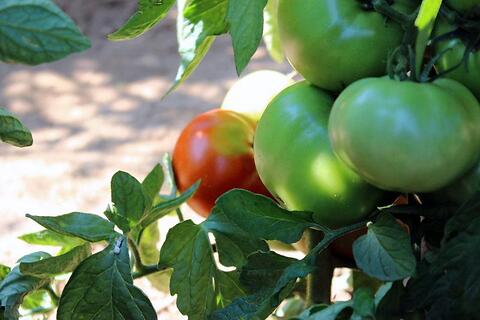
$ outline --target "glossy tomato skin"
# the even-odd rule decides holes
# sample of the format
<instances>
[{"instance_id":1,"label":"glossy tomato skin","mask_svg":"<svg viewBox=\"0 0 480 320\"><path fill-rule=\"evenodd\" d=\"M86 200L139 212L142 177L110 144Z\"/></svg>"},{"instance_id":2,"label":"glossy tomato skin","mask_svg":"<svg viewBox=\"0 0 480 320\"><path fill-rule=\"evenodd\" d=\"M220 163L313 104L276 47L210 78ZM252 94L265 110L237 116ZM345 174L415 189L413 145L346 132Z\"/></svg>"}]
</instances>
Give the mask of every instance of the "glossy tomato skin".
<instances>
[{"instance_id":1,"label":"glossy tomato skin","mask_svg":"<svg viewBox=\"0 0 480 320\"><path fill-rule=\"evenodd\" d=\"M479 50L469 56L467 64L462 63L459 67L445 75L445 77L459 81L472 91L476 97L480 100L480 50ZM436 52L439 53L444 52L436 64L438 71L443 72L456 66L462 62L465 52L466 47L460 38L454 38L438 42L435 48ZM450 25L444 21L440 21L436 26L435 33L438 36L454 30L455 26Z\"/></svg>"},{"instance_id":2,"label":"glossy tomato skin","mask_svg":"<svg viewBox=\"0 0 480 320\"><path fill-rule=\"evenodd\" d=\"M480 0L447 0L446 3L452 8L460 12L464 13L468 12L472 10L477 6L480 6Z\"/></svg>"},{"instance_id":3,"label":"glossy tomato skin","mask_svg":"<svg viewBox=\"0 0 480 320\"><path fill-rule=\"evenodd\" d=\"M386 71L386 64L389 53L401 43L403 31L399 25L391 21L387 21L384 16L374 11L362 9L360 1L344 0L280 0L278 12L279 34L286 56L293 67L308 81L321 88L339 93L346 86L356 80L367 77L384 75ZM413 9L409 0L396 0L394 7L404 12L409 12Z\"/></svg>"},{"instance_id":4,"label":"glossy tomato skin","mask_svg":"<svg viewBox=\"0 0 480 320\"><path fill-rule=\"evenodd\" d=\"M259 175L267 188L275 197L282 200L288 209L311 211L316 222L333 228L347 225L359 221L374 210L383 194L383 192L369 185L336 158L332 151L328 137L327 125L333 99L330 94L305 82L300 82L285 89L272 100L259 121L255 136L254 147L255 161Z\"/></svg>"},{"instance_id":5,"label":"glossy tomato skin","mask_svg":"<svg viewBox=\"0 0 480 320\"><path fill-rule=\"evenodd\" d=\"M400 82L385 77L363 79L349 86L336 100L329 121L329 132L333 147L337 155L363 178L378 187L387 190L403 192L429 192L437 190L451 183L473 167L480 155L480 104L468 89L456 81L448 79L440 79L432 83L416 83L408 81Z\"/></svg>"},{"instance_id":6,"label":"glossy tomato skin","mask_svg":"<svg viewBox=\"0 0 480 320\"><path fill-rule=\"evenodd\" d=\"M255 127L254 123L240 114L228 110L214 109L196 117L184 128L179 137L175 146L172 161L178 187L180 191L184 191L198 180L202 180L200 187L188 203L192 209L202 216L208 216L218 197L227 191L234 188L240 188L266 195L270 195L262 183L256 171L253 156L253 150L252 146Z\"/></svg>"}]
</instances>

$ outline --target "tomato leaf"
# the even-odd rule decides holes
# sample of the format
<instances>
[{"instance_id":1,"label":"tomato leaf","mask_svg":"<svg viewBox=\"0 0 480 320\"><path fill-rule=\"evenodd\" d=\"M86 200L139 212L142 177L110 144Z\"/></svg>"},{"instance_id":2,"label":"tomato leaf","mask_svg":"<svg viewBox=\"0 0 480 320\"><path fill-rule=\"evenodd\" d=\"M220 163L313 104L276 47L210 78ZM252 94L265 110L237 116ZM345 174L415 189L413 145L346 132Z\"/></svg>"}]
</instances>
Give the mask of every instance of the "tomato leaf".
<instances>
[{"instance_id":1,"label":"tomato leaf","mask_svg":"<svg viewBox=\"0 0 480 320\"><path fill-rule=\"evenodd\" d=\"M427 309L427 319L475 319L480 312L480 307L478 303L480 296L480 266L478 262L478 249L480 245L480 209L478 205L480 201L478 193L474 198L464 205L448 223L445 229L445 234L440 250L429 259L431 263L424 261L417 269L416 275L407 285L406 305L418 309Z\"/></svg>"},{"instance_id":2,"label":"tomato leaf","mask_svg":"<svg viewBox=\"0 0 480 320\"><path fill-rule=\"evenodd\" d=\"M114 224L96 215L85 213L74 212L59 216L35 216L27 214L27 217L33 220L44 227L48 229L61 234L80 238L89 242L96 242L104 240L108 240L116 234L114 230Z\"/></svg>"},{"instance_id":3,"label":"tomato leaf","mask_svg":"<svg viewBox=\"0 0 480 320\"><path fill-rule=\"evenodd\" d=\"M91 255L91 248L89 243L85 243L72 249L72 250L64 254L54 257L50 257L33 262L24 262L20 263L19 267L22 274L43 278L52 277L61 274L69 273L75 270L76 267L85 259Z\"/></svg>"},{"instance_id":4,"label":"tomato leaf","mask_svg":"<svg viewBox=\"0 0 480 320\"><path fill-rule=\"evenodd\" d=\"M414 273L416 265L416 261L411 248L410 239L408 235L395 220L390 214L381 214L375 223L368 225L368 233L355 241L353 245L353 249L354 257L358 267L367 274L380 280L389 281L399 280L410 276Z\"/></svg>"},{"instance_id":5,"label":"tomato leaf","mask_svg":"<svg viewBox=\"0 0 480 320\"><path fill-rule=\"evenodd\" d=\"M267 240L278 240L287 243L294 243L300 240L306 228L315 225L309 212L291 212L280 207L272 200L268 198L245 190L237 189L227 192L218 199L216 204L226 216L240 228L246 232L251 233L254 237Z\"/></svg>"},{"instance_id":6,"label":"tomato leaf","mask_svg":"<svg viewBox=\"0 0 480 320\"><path fill-rule=\"evenodd\" d=\"M0 284L0 310L3 309L5 319L18 319L18 308L27 294L36 290L50 283L50 279L34 277L22 274L18 266L15 266L3 280ZM43 252L36 252L23 257L19 261L20 263L25 262L34 262L51 256L47 253Z\"/></svg>"},{"instance_id":7,"label":"tomato leaf","mask_svg":"<svg viewBox=\"0 0 480 320\"><path fill-rule=\"evenodd\" d=\"M59 254L65 253L71 250L73 248L86 242L79 238L69 236L55 232L51 230L42 230L42 231L26 234L19 237L19 238L27 243L35 245L40 245L61 247L62 248Z\"/></svg>"},{"instance_id":8,"label":"tomato leaf","mask_svg":"<svg viewBox=\"0 0 480 320\"><path fill-rule=\"evenodd\" d=\"M316 268L307 261L309 260L303 259L295 262L286 267L276 281L273 286L267 287L252 294L235 299L232 303L225 308L214 312L209 319L212 320L218 320L241 319L248 320L265 319L279 306L282 301L290 295L298 278L304 278Z\"/></svg>"},{"instance_id":9,"label":"tomato leaf","mask_svg":"<svg viewBox=\"0 0 480 320\"><path fill-rule=\"evenodd\" d=\"M36 314L44 314L52 311L56 306L48 292L45 290L37 290L30 293L25 296L21 305L21 309L26 316L30 316Z\"/></svg>"},{"instance_id":10,"label":"tomato leaf","mask_svg":"<svg viewBox=\"0 0 480 320\"><path fill-rule=\"evenodd\" d=\"M268 0L267 4L264 11L264 16L263 39L267 49L272 59L278 63L282 63L285 59L282 46L280 39L278 25L278 17L277 13L278 5L278 0Z\"/></svg>"},{"instance_id":11,"label":"tomato leaf","mask_svg":"<svg viewBox=\"0 0 480 320\"><path fill-rule=\"evenodd\" d=\"M141 35L154 27L158 23L165 18L175 2L175 0L138 0L138 8L134 15L130 17L128 21L123 26L113 33L108 36L108 39L114 41L127 40L135 38Z\"/></svg>"},{"instance_id":12,"label":"tomato leaf","mask_svg":"<svg viewBox=\"0 0 480 320\"><path fill-rule=\"evenodd\" d=\"M6 143L19 147L25 147L33 145L33 140L32 135L28 128L25 127L20 120L17 119L14 115L4 108L0 108L0 140Z\"/></svg>"},{"instance_id":13,"label":"tomato leaf","mask_svg":"<svg viewBox=\"0 0 480 320\"><path fill-rule=\"evenodd\" d=\"M214 40L216 35L226 33L228 29L225 21L227 9L227 0L178 0L179 15L177 19L179 50L181 59L175 82L167 94L174 90L180 84L188 78L204 58L211 46Z\"/></svg>"},{"instance_id":14,"label":"tomato leaf","mask_svg":"<svg viewBox=\"0 0 480 320\"><path fill-rule=\"evenodd\" d=\"M298 260L280 255L272 251L268 252L257 252L249 256L247 264L242 267L240 278L241 282L251 293L260 291L266 287L269 288L274 286L287 267L298 261Z\"/></svg>"},{"instance_id":15,"label":"tomato leaf","mask_svg":"<svg viewBox=\"0 0 480 320\"><path fill-rule=\"evenodd\" d=\"M177 307L181 313L188 316L190 320L204 320L214 310L227 305L235 298L244 294L238 280L238 271L226 272L221 271L216 265L208 235L209 231L204 224L196 225L190 219L177 225L168 231L166 241L161 249L160 255L159 268L167 267L174 268L170 284L171 295L177 294ZM228 225L224 227L228 232Z\"/></svg>"},{"instance_id":16,"label":"tomato leaf","mask_svg":"<svg viewBox=\"0 0 480 320\"><path fill-rule=\"evenodd\" d=\"M133 285L127 241L124 237L120 237L102 251L84 260L73 273L64 290L61 297L57 314L57 319L61 320L80 319L78 318L91 319L157 319L157 315L151 303L142 291Z\"/></svg>"},{"instance_id":17,"label":"tomato leaf","mask_svg":"<svg viewBox=\"0 0 480 320\"><path fill-rule=\"evenodd\" d=\"M157 164L151 171L143 181L142 184L143 193L144 193L146 201L146 210L150 210L155 198L159 193L164 181L164 173L162 168L160 164Z\"/></svg>"},{"instance_id":18,"label":"tomato leaf","mask_svg":"<svg viewBox=\"0 0 480 320\"><path fill-rule=\"evenodd\" d=\"M0 36L3 40L0 44L0 60L8 62L22 63L32 65L48 62L60 59L72 53L87 50L90 46L90 42L79 30L72 20L51 0L2 0L0 3Z\"/></svg>"},{"instance_id":19,"label":"tomato leaf","mask_svg":"<svg viewBox=\"0 0 480 320\"><path fill-rule=\"evenodd\" d=\"M138 222L137 229L142 229L180 207L184 203L194 195L200 184L200 182L197 182L189 188L183 193L177 197L169 200L164 201L152 207L146 215Z\"/></svg>"},{"instance_id":20,"label":"tomato leaf","mask_svg":"<svg viewBox=\"0 0 480 320\"><path fill-rule=\"evenodd\" d=\"M415 26L418 28L418 33L416 41L416 45L415 49L416 53L416 69L415 71L418 79L423 65L423 61L425 53L426 48L428 44L430 36L433 30L434 25L442 3L442 0L423 0L420 9L419 13L415 22Z\"/></svg>"},{"instance_id":21,"label":"tomato leaf","mask_svg":"<svg viewBox=\"0 0 480 320\"><path fill-rule=\"evenodd\" d=\"M147 198L144 194L142 185L136 178L125 172L119 171L111 178L111 198L116 210L117 215L124 218L128 221L130 228L134 227L137 223L144 216L145 210L145 203L147 202ZM118 227L123 226L123 224L117 224Z\"/></svg>"},{"instance_id":22,"label":"tomato leaf","mask_svg":"<svg viewBox=\"0 0 480 320\"><path fill-rule=\"evenodd\" d=\"M403 297L406 291L401 281L398 281L393 283L388 283L380 288L377 292L375 297L377 306L376 310L375 319L379 320L383 320L398 319L404 318L402 310L402 303Z\"/></svg>"},{"instance_id":23,"label":"tomato leaf","mask_svg":"<svg viewBox=\"0 0 480 320\"><path fill-rule=\"evenodd\" d=\"M226 18L228 24L229 24L233 47L237 74L240 75L249 62L251 58L256 51L262 38L264 18L263 15L263 11L267 3L267 0L239 0L235 1L228 1L227 17Z\"/></svg>"},{"instance_id":24,"label":"tomato leaf","mask_svg":"<svg viewBox=\"0 0 480 320\"><path fill-rule=\"evenodd\" d=\"M0 284L2 280L3 281L8 274L11 270L8 266L2 265L0 263Z\"/></svg>"}]
</instances>

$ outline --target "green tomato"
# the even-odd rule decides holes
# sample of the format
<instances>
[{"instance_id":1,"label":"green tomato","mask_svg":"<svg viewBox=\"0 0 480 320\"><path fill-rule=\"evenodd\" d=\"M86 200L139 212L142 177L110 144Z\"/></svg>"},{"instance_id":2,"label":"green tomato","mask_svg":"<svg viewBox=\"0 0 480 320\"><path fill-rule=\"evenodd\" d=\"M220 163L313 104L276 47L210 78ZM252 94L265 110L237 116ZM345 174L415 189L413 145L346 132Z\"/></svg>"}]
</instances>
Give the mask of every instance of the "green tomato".
<instances>
[{"instance_id":1,"label":"green tomato","mask_svg":"<svg viewBox=\"0 0 480 320\"><path fill-rule=\"evenodd\" d=\"M288 209L311 211L316 222L331 227L340 227L359 221L373 211L384 193L368 184L336 158L331 148L328 136L328 119L333 101L330 94L305 82L300 82L287 88L274 98L262 116L257 126L254 143L254 157L258 173L268 190L278 199L282 200Z\"/></svg>"},{"instance_id":2,"label":"green tomato","mask_svg":"<svg viewBox=\"0 0 480 320\"><path fill-rule=\"evenodd\" d=\"M385 75L387 59L390 52L400 45L403 35L403 31L401 27L375 11L362 9L360 1L350 0L280 0L278 14L279 34L286 56L293 67L308 81L324 89L339 92L346 86L356 80L370 76ZM404 12L410 11L410 1L404 0L395 0L394 8Z\"/></svg>"},{"instance_id":3,"label":"green tomato","mask_svg":"<svg viewBox=\"0 0 480 320\"><path fill-rule=\"evenodd\" d=\"M363 178L378 187L387 190L405 192L429 192L442 188L461 176L473 166L480 157L480 104L467 88L454 80L440 79L432 83L399 82L385 77L363 79L349 86L335 101L329 121L329 135L336 154Z\"/></svg>"},{"instance_id":4,"label":"green tomato","mask_svg":"<svg viewBox=\"0 0 480 320\"><path fill-rule=\"evenodd\" d=\"M452 8L460 12L467 12L473 10L476 6L480 6L480 0L447 0L446 3Z\"/></svg>"},{"instance_id":5,"label":"green tomato","mask_svg":"<svg viewBox=\"0 0 480 320\"><path fill-rule=\"evenodd\" d=\"M446 77L460 82L466 86L480 99L480 50L479 50L469 56L467 64L463 63L456 69L446 74ZM455 38L444 41L439 41L435 47L436 53L445 52L441 57L436 64L438 71L442 72L456 66L461 63L465 53L466 47L460 38ZM445 34L454 29L456 27L448 25L445 21L440 21L436 28L435 33L437 35Z\"/></svg>"}]
</instances>

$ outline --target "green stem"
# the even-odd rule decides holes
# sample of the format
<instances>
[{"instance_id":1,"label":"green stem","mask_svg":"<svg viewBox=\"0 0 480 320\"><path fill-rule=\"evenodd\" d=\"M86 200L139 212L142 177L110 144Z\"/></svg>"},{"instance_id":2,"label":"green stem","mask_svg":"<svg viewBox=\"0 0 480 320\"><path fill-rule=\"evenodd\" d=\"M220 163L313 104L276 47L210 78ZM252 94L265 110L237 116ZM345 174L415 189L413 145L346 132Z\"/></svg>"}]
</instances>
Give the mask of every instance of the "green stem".
<instances>
[{"instance_id":1,"label":"green stem","mask_svg":"<svg viewBox=\"0 0 480 320\"><path fill-rule=\"evenodd\" d=\"M177 208L176 211L177 216L179 220L179 222L183 222L184 221L184 217L182 212L180 208Z\"/></svg>"},{"instance_id":2,"label":"green stem","mask_svg":"<svg viewBox=\"0 0 480 320\"><path fill-rule=\"evenodd\" d=\"M141 258L140 253L137 246L131 238L128 238L128 242L130 249L132 252L134 257L135 263L135 267L137 270L137 271L141 273L144 272L145 266L146 265L143 265Z\"/></svg>"},{"instance_id":3,"label":"green stem","mask_svg":"<svg viewBox=\"0 0 480 320\"><path fill-rule=\"evenodd\" d=\"M50 285L48 285L43 288L47 291L47 292L52 300L52 301L54 305L58 305L60 298Z\"/></svg>"},{"instance_id":4,"label":"green stem","mask_svg":"<svg viewBox=\"0 0 480 320\"><path fill-rule=\"evenodd\" d=\"M387 1L383 0L372 0L372 4L375 10L376 11L381 14L394 21L401 25L404 29L408 28L412 23L412 18L407 15L400 12L394 9Z\"/></svg>"},{"instance_id":5,"label":"green stem","mask_svg":"<svg viewBox=\"0 0 480 320\"><path fill-rule=\"evenodd\" d=\"M306 299L307 306L323 303L329 304L331 295L331 284L334 268L332 257L328 249L321 252L316 258L316 270L307 276ZM307 241L309 250L311 250L317 246L322 241L323 233L310 229L307 232Z\"/></svg>"},{"instance_id":6,"label":"green stem","mask_svg":"<svg viewBox=\"0 0 480 320\"><path fill-rule=\"evenodd\" d=\"M163 271L167 269L166 267L164 268L157 268L159 267L155 264L156 265L144 265L142 271L139 271L133 272L132 277L133 275L133 279L136 279L144 277L152 274L155 273Z\"/></svg>"}]
</instances>

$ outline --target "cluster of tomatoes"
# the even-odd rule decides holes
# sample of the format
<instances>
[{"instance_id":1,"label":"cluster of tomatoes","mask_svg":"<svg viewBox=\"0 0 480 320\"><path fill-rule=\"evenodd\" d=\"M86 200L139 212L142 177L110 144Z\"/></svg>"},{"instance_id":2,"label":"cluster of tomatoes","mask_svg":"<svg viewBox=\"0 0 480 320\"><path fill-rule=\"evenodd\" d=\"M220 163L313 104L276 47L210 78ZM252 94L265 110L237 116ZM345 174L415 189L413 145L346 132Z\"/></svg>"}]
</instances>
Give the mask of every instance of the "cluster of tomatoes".
<instances>
[{"instance_id":1,"label":"cluster of tomatoes","mask_svg":"<svg viewBox=\"0 0 480 320\"><path fill-rule=\"evenodd\" d=\"M255 73L240 80L228 94L222 108L199 115L183 130L174 150L173 163L179 188L184 190L200 178L203 183L188 204L200 214L207 217L217 197L232 188L241 188L273 197L290 210L313 211L316 222L334 228L349 225L366 217L377 207L383 205L391 192L410 193L438 193L459 202L472 193L480 179L480 169L475 167L480 158L480 54L477 42L475 47L461 38L466 31L444 18L439 17L434 32L436 36L449 35L433 45L433 54L441 55L435 66L436 74L458 67L433 81L417 82L406 79L402 81L385 76L389 54L402 44L406 29L359 0L280 0L278 11L279 32L285 54L292 66L306 80L295 83L283 75L271 72ZM445 6L459 17L470 17L480 12L480 0L449 0ZM418 9L419 1L413 0L390 0L392 9L407 15ZM465 60L467 46L471 52Z\"/></svg>"}]
</instances>

